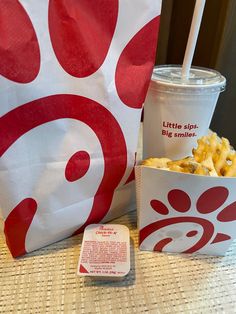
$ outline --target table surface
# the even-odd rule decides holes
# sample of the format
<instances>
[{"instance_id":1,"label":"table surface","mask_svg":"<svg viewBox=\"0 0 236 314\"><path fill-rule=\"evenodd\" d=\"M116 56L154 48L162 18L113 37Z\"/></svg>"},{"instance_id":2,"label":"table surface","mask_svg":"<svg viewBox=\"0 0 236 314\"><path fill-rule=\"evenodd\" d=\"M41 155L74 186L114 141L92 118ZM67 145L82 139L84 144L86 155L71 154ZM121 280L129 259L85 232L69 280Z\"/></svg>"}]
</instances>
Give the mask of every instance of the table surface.
<instances>
[{"instance_id":1,"label":"table surface","mask_svg":"<svg viewBox=\"0 0 236 314\"><path fill-rule=\"evenodd\" d=\"M82 234L54 244L15 260L11 256L5 244L4 239L0 235L0 313L103 313L141 313L145 312L152 313L236 313L236 241L231 247L225 257L199 256L180 254L172 254L138 251L138 233L136 225L136 212L132 212L112 222L128 225L131 235L131 271L124 280L118 282L100 281L94 281L77 276L77 265L81 246Z\"/></svg>"}]
</instances>

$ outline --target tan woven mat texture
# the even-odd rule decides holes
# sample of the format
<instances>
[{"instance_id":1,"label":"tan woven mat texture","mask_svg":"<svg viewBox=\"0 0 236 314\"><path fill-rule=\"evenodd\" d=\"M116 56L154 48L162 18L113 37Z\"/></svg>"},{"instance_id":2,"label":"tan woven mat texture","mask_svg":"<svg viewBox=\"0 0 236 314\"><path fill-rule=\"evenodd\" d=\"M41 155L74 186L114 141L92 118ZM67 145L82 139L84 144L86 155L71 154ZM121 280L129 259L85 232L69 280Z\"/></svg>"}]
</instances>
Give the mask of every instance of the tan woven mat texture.
<instances>
[{"instance_id":1,"label":"tan woven mat texture","mask_svg":"<svg viewBox=\"0 0 236 314\"><path fill-rule=\"evenodd\" d=\"M42 249L16 260L11 257L2 237L0 239L0 313L111 313L232 313L236 313L236 242L231 248L225 257L210 257L182 255L174 255L138 251L138 235L136 225L136 213L132 212L116 220L115 223L125 224L130 228L132 245L131 250L131 270L126 279L116 282L93 281L79 277L76 274L82 236L73 237Z\"/></svg>"}]
</instances>

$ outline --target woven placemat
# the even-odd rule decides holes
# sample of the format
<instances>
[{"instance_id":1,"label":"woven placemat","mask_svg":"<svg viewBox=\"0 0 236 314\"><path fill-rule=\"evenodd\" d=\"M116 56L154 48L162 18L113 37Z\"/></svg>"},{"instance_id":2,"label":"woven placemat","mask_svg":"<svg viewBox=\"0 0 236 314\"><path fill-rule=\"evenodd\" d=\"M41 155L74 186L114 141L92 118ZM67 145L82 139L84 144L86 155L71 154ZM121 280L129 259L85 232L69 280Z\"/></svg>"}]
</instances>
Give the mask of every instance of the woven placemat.
<instances>
[{"instance_id":1,"label":"woven placemat","mask_svg":"<svg viewBox=\"0 0 236 314\"><path fill-rule=\"evenodd\" d=\"M136 213L132 212L116 220L115 223L125 224L130 228L132 245L131 252L131 271L124 281L116 282L93 281L76 276L76 273L82 235L70 238L32 253L22 258L15 260L11 257L2 237L0 239L0 313L109 313L236 313L236 243L233 244L225 257L215 257L163 254L165 253L142 252L138 250L138 235L136 225Z\"/></svg>"}]
</instances>

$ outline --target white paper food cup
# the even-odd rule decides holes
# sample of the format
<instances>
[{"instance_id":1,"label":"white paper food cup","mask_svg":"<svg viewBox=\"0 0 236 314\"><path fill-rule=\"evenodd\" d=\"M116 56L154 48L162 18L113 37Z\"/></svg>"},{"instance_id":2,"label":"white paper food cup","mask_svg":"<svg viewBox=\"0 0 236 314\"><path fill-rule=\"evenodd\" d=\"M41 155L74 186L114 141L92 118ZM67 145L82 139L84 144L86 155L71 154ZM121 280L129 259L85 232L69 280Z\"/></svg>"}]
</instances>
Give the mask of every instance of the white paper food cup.
<instances>
[{"instance_id":1,"label":"white paper food cup","mask_svg":"<svg viewBox=\"0 0 236 314\"><path fill-rule=\"evenodd\" d=\"M188 174L169 171L143 166L136 166L135 170L138 214L139 242L141 250L192 253L215 255L224 255L231 243L236 237L236 178L216 177L212 177Z\"/></svg>"},{"instance_id":2,"label":"white paper food cup","mask_svg":"<svg viewBox=\"0 0 236 314\"><path fill-rule=\"evenodd\" d=\"M144 158L153 157L160 157L167 156L172 159L178 159L191 155L191 151L196 143L196 139L207 133L220 92L225 90L226 80L219 72L209 69L192 67L190 73L190 78L187 82L183 82L181 78L181 66L168 65L155 67L153 73L144 108Z\"/></svg>"}]
</instances>

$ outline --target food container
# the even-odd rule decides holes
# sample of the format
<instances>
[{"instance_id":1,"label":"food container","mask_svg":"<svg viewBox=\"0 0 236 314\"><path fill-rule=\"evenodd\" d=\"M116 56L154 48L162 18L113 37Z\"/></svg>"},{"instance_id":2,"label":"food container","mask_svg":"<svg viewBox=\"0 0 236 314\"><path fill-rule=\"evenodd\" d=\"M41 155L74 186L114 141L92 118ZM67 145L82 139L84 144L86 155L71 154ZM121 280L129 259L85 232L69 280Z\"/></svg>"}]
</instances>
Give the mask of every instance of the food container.
<instances>
[{"instance_id":1,"label":"food container","mask_svg":"<svg viewBox=\"0 0 236 314\"><path fill-rule=\"evenodd\" d=\"M78 267L78 275L89 277L96 279L104 279L119 280L126 276L130 270L130 239L129 230L125 225L111 224L91 224L85 228L83 239L80 256Z\"/></svg>"},{"instance_id":2,"label":"food container","mask_svg":"<svg viewBox=\"0 0 236 314\"><path fill-rule=\"evenodd\" d=\"M216 255L224 255L232 242L236 237L236 178L224 177L216 177L204 176L175 172L142 166L135 166L138 217L139 239L140 250L173 252L194 253Z\"/></svg>"}]
</instances>

